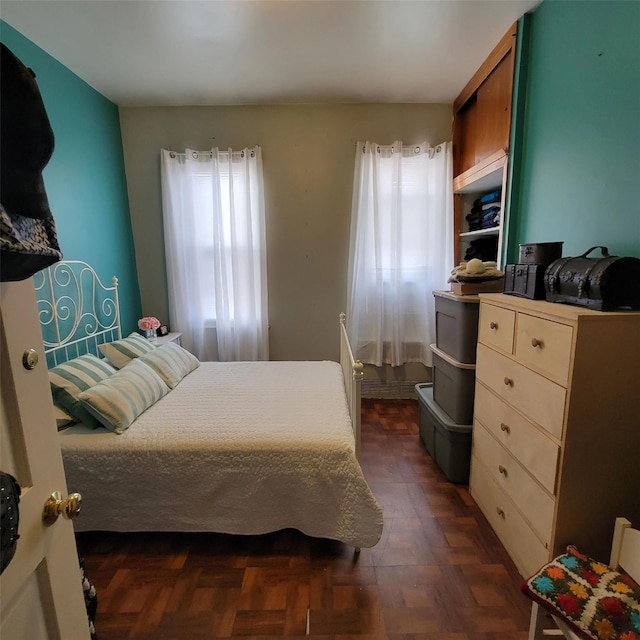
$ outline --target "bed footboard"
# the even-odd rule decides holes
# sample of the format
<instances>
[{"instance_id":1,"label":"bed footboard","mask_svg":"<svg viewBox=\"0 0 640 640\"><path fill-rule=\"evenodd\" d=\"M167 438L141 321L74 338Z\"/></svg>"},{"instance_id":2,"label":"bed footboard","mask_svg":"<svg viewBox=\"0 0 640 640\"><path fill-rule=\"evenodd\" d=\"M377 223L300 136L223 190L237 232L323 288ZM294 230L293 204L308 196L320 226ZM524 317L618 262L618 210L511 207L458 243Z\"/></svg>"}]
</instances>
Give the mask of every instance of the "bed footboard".
<instances>
[{"instance_id":1,"label":"bed footboard","mask_svg":"<svg viewBox=\"0 0 640 640\"><path fill-rule=\"evenodd\" d=\"M352 351L346 329L346 315L344 312L339 315L340 327L340 363L342 368L348 404L354 433L356 450L356 455L358 458L360 453L361 435L360 431L361 423L361 385L364 374L364 366L359 360L355 360Z\"/></svg>"}]
</instances>

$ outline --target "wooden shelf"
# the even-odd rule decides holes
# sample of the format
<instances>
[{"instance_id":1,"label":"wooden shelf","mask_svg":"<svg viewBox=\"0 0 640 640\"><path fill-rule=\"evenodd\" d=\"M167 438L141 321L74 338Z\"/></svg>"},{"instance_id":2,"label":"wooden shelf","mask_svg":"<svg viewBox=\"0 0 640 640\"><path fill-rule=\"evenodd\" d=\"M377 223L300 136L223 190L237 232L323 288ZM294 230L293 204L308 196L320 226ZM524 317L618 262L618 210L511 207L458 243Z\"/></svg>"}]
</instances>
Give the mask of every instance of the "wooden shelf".
<instances>
[{"instance_id":1,"label":"wooden shelf","mask_svg":"<svg viewBox=\"0 0 640 640\"><path fill-rule=\"evenodd\" d=\"M454 179L454 210L456 241L457 261L463 260L467 249L472 241L484 238L497 238L496 255L484 259L495 259L500 268L501 262L503 235L503 222L507 176L508 156L504 152L500 151L487 158L482 162ZM482 195L499 189L503 192L500 201L501 215L500 224L494 227L469 231L465 218L466 214L470 211L474 201Z\"/></svg>"},{"instance_id":2,"label":"wooden shelf","mask_svg":"<svg viewBox=\"0 0 640 640\"><path fill-rule=\"evenodd\" d=\"M453 190L455 194L476 193L502 187L504 170L508 157L506 151L500 150L453 179Z\"/></svg>"},{"instance_id":3,"label":"wooden shelf","mask_svg":"<svg viewBox=\"0 0 640 640\"><path fill-rule=\"evenodd\" d=\"M475 231L461 232L459 235L460 238L471 239L478 237L487 236L499 236L500 232L500 226L496 226L491 228L476 230Z\"/></svg>"}]
</instances>

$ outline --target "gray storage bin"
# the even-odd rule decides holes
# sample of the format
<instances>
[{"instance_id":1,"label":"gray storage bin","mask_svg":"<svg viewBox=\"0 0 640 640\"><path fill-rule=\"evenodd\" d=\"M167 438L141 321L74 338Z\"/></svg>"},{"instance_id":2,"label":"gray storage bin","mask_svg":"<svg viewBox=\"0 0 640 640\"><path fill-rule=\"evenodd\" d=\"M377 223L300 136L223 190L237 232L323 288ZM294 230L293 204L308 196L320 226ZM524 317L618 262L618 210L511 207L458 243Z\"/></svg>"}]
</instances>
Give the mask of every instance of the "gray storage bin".
<instances>
[{"instance_id":1,"label":"gray storage bin","mask_svg":"<svg viewBox=\"0 0 640 640\"><path fill-rule=\"evenodd\" d=\"M419 419L419 429L420 437L427 451L433 460L436 461L435 436L435 423L432 414L426 409L427 403L434 404L433 395L433 387L432 383L420 383L415 385L415 389L419 399L420 404Z\"/></svg>"},{"instance_id":2,"label":"gray storage bin","mask_svg":"<svg viewBox=\"0 0 640 640\"><path fill-rule=\"evenodd\" d=\"M420 383L415 387L420 403L420 436L430 456L442 470L449 481L454 483L467 484L469 479L472 439L472 426L456 424L445 414L435 401L433 395L433 388L431 383Z\"/></svg>"},{"instance_id":3,"label":"gray storage bin","mask_svg":"<svg viewBox=\"0 0 640 640\"><path fill-rule=\"evenodd\" d=\"M473 416L475 381L475 365L461 363L439 349L434 345L430 345L433 353L433 376L434 398L436 402L455 423L467 425L473 423Z\"/></svg>"},{"instance_id":4,"label":"gray storage bin","mask_svg":"<svg viewBox=\"0 0 640 640\"><path fill-rule=\"evenodd\" d=\"M450 292L440 291L434 291L436 330L436 347L460 362L470 364L476 363L476 348L478 332L479 298L472 295L460 296Z\"/></svg>"}]
</instances>

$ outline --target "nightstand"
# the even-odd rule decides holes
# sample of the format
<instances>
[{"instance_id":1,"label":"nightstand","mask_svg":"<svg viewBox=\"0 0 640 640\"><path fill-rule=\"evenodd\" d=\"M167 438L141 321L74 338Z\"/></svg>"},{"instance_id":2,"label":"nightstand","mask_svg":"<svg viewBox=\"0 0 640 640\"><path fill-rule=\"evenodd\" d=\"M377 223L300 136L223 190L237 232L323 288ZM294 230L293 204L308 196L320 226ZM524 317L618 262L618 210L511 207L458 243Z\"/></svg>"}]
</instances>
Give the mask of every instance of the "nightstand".
<instances>
[{"instance_id":1,"label":"nightstand","mask_svg":"<svg viewBox=\"0 0 640 640\"><path fill-rule=\"evenodd\" d=\"M167 343L171 342L175 342L176 344L180 345L180 341L182 332L171 332L166 335L157 338L154 342L156 346L160 346Z\"/></svg>"}]
</instances>

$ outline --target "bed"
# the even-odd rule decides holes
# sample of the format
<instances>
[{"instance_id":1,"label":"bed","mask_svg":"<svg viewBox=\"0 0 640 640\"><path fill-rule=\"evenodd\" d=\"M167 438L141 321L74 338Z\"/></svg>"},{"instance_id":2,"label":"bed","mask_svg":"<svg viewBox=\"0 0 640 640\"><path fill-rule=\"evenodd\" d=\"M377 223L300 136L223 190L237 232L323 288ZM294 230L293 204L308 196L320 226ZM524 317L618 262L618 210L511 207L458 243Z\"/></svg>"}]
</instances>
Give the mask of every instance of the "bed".
<instances>
[{"instance_id":1,"label":"bed","mask_svg":"<svg viewBox=\"0 0 640 640\"><path fill-rule=\"evenodd\" d=\"M362 366L352 358L342 313L340 319L341 362L201 362L191 368L174 386L153 401L121 433L79 422L60 431L59 438L69 488L82 492L82 514L75 522L75 530L212 532L255 535L292 527L310 536L337 540L358 548L374 546L382 536L383 514L366 481L358 460ZM89 264L63 261L38 274L35 283L50 375L86 356L104 358L104 352L126 340L121 334L116 279L105 288ZM158 358L167 351L187 359L180 347L165 345L135 358L102 381L84 392L83 407L93 410L91 394L116 383L118 377L138 375L151 359Z\"/></svg>"}]
</instances>

